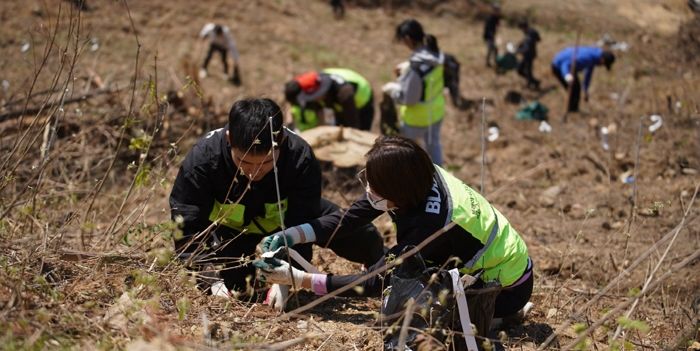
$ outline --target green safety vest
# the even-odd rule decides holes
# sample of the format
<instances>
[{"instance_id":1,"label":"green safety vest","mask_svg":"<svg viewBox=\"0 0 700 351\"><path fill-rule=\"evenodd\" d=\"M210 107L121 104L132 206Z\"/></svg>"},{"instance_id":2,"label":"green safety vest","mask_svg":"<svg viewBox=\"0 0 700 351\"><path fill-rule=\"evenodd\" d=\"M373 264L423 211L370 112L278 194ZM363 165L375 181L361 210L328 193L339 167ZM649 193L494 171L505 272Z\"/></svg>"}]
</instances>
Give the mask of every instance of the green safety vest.
<instances>
[{"instance_id":1,"label":"green safety vest","mask_svg":"<svg viewBox=\"0 0 700 351\"><path fill-rule=\"evenodd\" d=\"M352 83L357 86L357 88L354 97L355 106L359 109L365 106L369 101L372 96L372 91L370 83L362 76L356 72L349 69L339 68L328 68L323 70L324 73L336 75L342 77L346 81ZM336 110L340 110L337 107Z\"/></svg>"},{"instance_id":2,"label":"green safety vest","mask_svg":"<svg viewBox=\"0 0 700 351\"><path fill-rule=\"evenodd\" d=\"M295 125L300 131L304 131L318 126L320 120L316 112L312 109L304 109L304 115L302 119L302 110L300 106L296 105L292 105L290 111L292 115Z\"/></svg>"},{"instance_id":3,"label":"green safety vest","mask_svg":"<svg viewBox=\"0 0 700 351\"><path fill-rule=\"evenodd\" d=\"M451 205L450 219L485 245L460 271L464 273L471 274L483 268L482 281L498 281L502 286L506 287L516 282L522 275L528 264L528 251L525 243L520 236L501 213L490 205L488 201L480 194L443 169L435 166L446 186Z\"/></svg>"},{"instance_id":4,"label":"green safety vest","mask_svg":"<svg viewBox=\"0 0 700 351\"><path fill-rule=\"evenodd\" d=\"M445 99L443 94L444 86L444 68L441 63L432 69L428 74L423 77L424 93L423 99L419 103L411 105L400 105L399 110L399 116L406 125L416 127L427 127L443 119L445 112Z\"/></svg>"},{"instance_id":5,"label":"green safety vest","mask_svg":"<svg viewBox=\"0 0 700 351\"><path fill-rule=\"evenodd\" d=\"M281 202L282 215L280 215L278 203L264 203L265 211L264 216L254 217L247 226L244 222L244 215L246 206L241 204L222 204L215 200L215 203L209 216L209 220L220 224L240 232L244 232L247 234L257 234L268 235L278 230L281 226L280 220L287 211L288 203L288 199L282 199Z\"/></svg>"},{"instance_id":6,"label":"green safety vest","mask_svg":"<svg viewBox=\"0 0 700 351\"><path fill-rule=\"evenodd\" d=\"M372 96L372 91L370 83L366 79L356 72L349 69L339 68L327 68L321 72L339 76L348 82L355 84L357 88L354 97L355 106L359 109L365 106L370 100ZM319 125L320 119L316 112L311 109L304 109L304 115L302 119L302 108L296 104L291 107L291 113L296 126L301 132L315 127ZM340 112L343 108L336 103L333 107L335 111ZM322 107L323 102L319 102Z\"/></svg>"}]
</instances>

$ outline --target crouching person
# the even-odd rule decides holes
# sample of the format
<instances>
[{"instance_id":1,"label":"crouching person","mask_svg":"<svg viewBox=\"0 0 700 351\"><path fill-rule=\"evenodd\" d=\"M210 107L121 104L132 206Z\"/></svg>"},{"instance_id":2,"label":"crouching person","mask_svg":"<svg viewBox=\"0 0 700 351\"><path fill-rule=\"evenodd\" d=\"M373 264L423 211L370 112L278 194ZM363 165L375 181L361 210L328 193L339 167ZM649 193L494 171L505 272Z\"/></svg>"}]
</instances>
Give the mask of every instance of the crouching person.
<instances>
[{"instance_id":1,"label":"crouching person","mask_svg":"<svg viewBox=\"0 0 700 351\"><path fill-rule=\"evenodd\" d=\"M311 221L306 228L310 227L316 240L325 240L337 226L347 229L365 225L386 211L396 225L397 245L370 268L371 272L385 265L393 257L399 257L406 247L417 246L434 233L443 228L450 228L420 249L419 253L427 266L449 269L458 268L460 272L480 277L471 288L477 288L494 282L501 286L495 299L494 317L499 318L517 314L529 300L533 287L532 265L525 242L502 214L481 195L441 168L432 163L428 154L413 141L402 137L380 137L367 154L366 168L358 176L367 193L343 213L339 211ZM323 295L350 284L367 273L348 275L311 274L295 269L290 270L286 262L278 260L271 263L270 259L255 261L266 281L282 284L294 284ZM362 288L346 290L341 296L380 296L383 288L391 284L391 273L373 276L357 286ZM283 246L284 239L277 235L263 239L263 251L274 251Z\"/></svg>"},{"instance_id":2,"label":"crouching person","mask_svg":"<svg viewBox=\"0 0 700 351\"><path fill-rule=\"evenodd\" d=\"M326 246L342 257L369 266L378 260L383 253L383 241L372 224L356 226L349 231L342 227L329 244L327 237L317 239L308 222L325 214L333 213L339 208L321 197L321 175L320 166L311 148L305 141L282 125L282 114L278 105L270 99L246 99L235 102L230 110L228 123L225 127L209 132L190 150L180 168L170 195L171 212L173 219L182 224L183 237L175 241L175 249L186 265L198 271L199 285L215 294L228 296L231 291L253 294L255 268L250 262L261 239L287 227L302 225L292 234L295 248L307 261L312 255L311 241ZM283 308L287 289L275 289L269 300L277 309Z\"/></svg>"}]
</instances>

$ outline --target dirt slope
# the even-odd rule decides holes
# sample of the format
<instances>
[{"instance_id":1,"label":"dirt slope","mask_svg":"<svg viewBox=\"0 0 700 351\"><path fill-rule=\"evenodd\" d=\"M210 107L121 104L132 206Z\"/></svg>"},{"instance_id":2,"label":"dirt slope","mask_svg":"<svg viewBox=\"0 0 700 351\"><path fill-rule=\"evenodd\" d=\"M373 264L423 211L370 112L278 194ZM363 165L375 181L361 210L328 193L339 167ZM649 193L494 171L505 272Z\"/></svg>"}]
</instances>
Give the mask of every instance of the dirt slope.
<instances>
[{"instance_id":1,"label":"dirt slope","mask_svg":"<svg viewBox=\"0 0 700 351\"><path fill-rule=\"evenodd\" d=\"M91 10L82 13L78 43L82 51L68 88L72 97L96 89L85 82L98 76L103 83L123 90L71 105L63 111L60 131L37 203L29 197L40 158L42 128L30 127L31 116L22 121L38 138L25 156L12 154L10 164L18 163L15 174L3 164L2 213L10 206L0 225L2 255L0 275L8 283L0 285L0 340L18 347L41 346L123 347L140 338L184 347L250 345L310 336L295 349L374 349L381 345L381 334L373 325L380 301L337 299L291 321L276 322L267 307L198 296L171 265L150 264L169 240L167 195L181 158L205 129L224 125L230 103L243 96L269 96L281 102L283 82L298 72L332 66L353 68L367 77L376 90L391 77L393 67L410 53L392 40L394 26L406 17L416 17L439 41L442 50L455 54L462 64L461 92L472 101L490 100L483 114L501 128L499 141L488 143L485 194L524 236L536 266L535 309L523 326L508 328L507 347L532 349L627 267L631 272L572 322L589 325L640 290L669 245L666 241L638 266L630 266L645 251L688 216L652 281L700 249L697 203L691 201L700 169L700 69L684 60L686 46L679 47L676 35L679 24L692 18L683 1L507 1L502 8L510 22L527 14L543 37L535 67L536 76L542 78L543 92L526 91L524 81L513 73L499 77L484 67L481 25L468 3L446 1L433 11L409 7L350 7L344 20L334 20L326 1L261 0L196 2L177 0L128 2L131 18L122 2L90 2ZM3 103L22 99L29 90L57 18L61 18L56 43L70 41L69 2L8 2L0 4L0 78L10 83L2 94ZM631 330L624 335L634 348L671 348L684 346L683 336L693 331L693 301L699 297L698 259L673 273L641 301L630 318L649 325L648 333ZM620 55L612 72L596 69L589 103L582 103L582 112L562 121L564 93L550 72L549 60L561 48L574 43L578 31L583 44L592 44L605 33L630 44L630 51ZM480 108L462 111L450 107L442 129L446 167L478 190L481 171ZM243 87L237 88L222 80L218 59L211 60L210 77L201 81L201 102L186 79L203 57L205 46L196 37L204 23L216 20L230 26L241 52ZM132 124L127 129L127 138L136 139L158 122L168 126L154 138L154 148L149 155L150 177L123 202L136 171L141 149L123 146L88 219L82 217L99 178L105 174L118 144L119 128L131 107L130 80L138 72ZM528 101L537 99L549 107L552 133L543 135L535 122L514 120L517 108L502 99L508 90L520 91ZM324 173L327 183L324 195L345 206L360 193L351 172L328 169ZM101 318L127 289L145 313L116 326ZM171 104L161 121L145 83L149 78L157 82L159 100L168 90L183 91L185 108L179 113ZM60 69L59 81L70 75L61 65L62 52L54 48L33 92L47 89ZM0 121L0 150L8 156L18 135L19 120ZM588 340L590 347L609 349L616 323L613 317ZM347 272L358 269L321 251L316 261L328 272ZM70 258L59 253L66 249L79 249L84 232L93 239L84 250L98 256ZM521 32L505 22L498 41L519 41ZM42 256L61 277L48 285L34 279L48 270ZM663 116L663 126L653 134L648 131L649 121L640 117L656 113ZM609 152L601 148L600 126L610 126ZM567 327L558 338L560 345L567 345L577 334ZM391 239L391 229L385 219L377 222ZM22 104L5 105L0 113L17 110ZM41 104L41 97L31 98L29 106ZM37 124L45 121L47 112L40 112ZM619 180L635 174L634 183ZM136 69L137 40L141 44Z\"/></svg>"}]
</instances>

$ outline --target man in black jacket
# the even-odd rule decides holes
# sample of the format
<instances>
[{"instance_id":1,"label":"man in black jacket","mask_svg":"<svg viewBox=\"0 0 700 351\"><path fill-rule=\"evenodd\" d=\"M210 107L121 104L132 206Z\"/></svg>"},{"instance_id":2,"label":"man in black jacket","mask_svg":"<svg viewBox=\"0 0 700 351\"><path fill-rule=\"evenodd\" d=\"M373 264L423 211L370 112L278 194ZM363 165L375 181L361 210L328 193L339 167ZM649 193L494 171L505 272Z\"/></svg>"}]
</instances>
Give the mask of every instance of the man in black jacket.
<instances>
[{"instance_id":1,"label":"man in black jacket","mask_svg":"<svg viewBox=\"0 0 700 351\"><path fill-rule=\"evenodd\" d=\"M484 26L483 38L487 46L486 66L491 67L491 61L493 60L495 66L496 64L495 60L498 58L498 51L496 43L496 36L498 27L500 23L501 17L500 5L495 4L491 6L491 13L487 17Z\"/></svg>"},{"instance_id":2,"label":"man in black jacket","mask_svg":"<svg viewBox=\"0 0 700 351\"><path fill-rule=\"evenodd\" d=\"M518 48L518 53L522 54L522 59L519 64L517 70L518 74L527 80L527 87L532 88L539 89L540 81L533 76L533 62L537 55L537 44L541 39L539 33L533 28L529 24L527 20L523 20L517 26L523 31L524 37Z\"/></svg>"},{"instance_id":3,"label":"man in black jacket","mask_svg":"<svg viewBox=\"0 0 700 351\"><path fill-rule=\"evenodd\" d=\"M270 99L248 99L235 102L230 110L228 126L210 132L193 147L182 164L170 195L171 217L182 226L182 237L175 240L176 251L188 266L200 271L200 282L206 289L223 281L229 290L248 291L250 286L254 286L255 268L248 263L261 239L284 228L294 227L336 210L337 206L321 197L321 170L311 148L305 141L282 125L282 114L278 105ZM350 232L340 228L330 242L321 242L317 245L330 248L342 257L369 266L383 255L383 242L375 227L371 224ZM296 250L309 261L312 255L313 231L301 226L294 231Z\"/></svg>"}]
</instances>

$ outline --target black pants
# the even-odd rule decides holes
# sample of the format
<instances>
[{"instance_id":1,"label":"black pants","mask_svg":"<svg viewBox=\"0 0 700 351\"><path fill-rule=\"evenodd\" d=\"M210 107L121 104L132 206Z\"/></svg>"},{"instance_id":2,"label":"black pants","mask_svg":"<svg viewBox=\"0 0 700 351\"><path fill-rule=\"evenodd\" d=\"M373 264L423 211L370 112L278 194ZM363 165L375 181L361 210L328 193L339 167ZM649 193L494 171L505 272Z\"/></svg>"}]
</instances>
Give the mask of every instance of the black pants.
<instances>
[{"instance_id":1,"label":"black pants","mask_svg":"<svg viewBox=\"0 0 700 351\"><path fill-rule=\"evenodd\" d=\"M581 88L577 73L572 73L573 79L570 95L568 97L568 112L578 112L579 109L580 93ZM565 89L569 89L568 83L566 81L564 76L562 76L558 68L554 65L551 66L553 73Z\"/></svg>"},{"instance_id":2,"label":"black pants","mask_svg":"<svg viewBox=\"0 0 700 351\"><path fill-rule=\"evenodd\" d=\"M520 76L524 77L527 81L527 87L533 87L538 88L540 83L535 77L534 79L533 70L533 62L535 58L529 55L524 55L518 66L517 71Z\"/></svg>"},{"instance_id":3,"label":"black pants","mask_svg":"<svg viewBox=\"0 0 700 351\"><path fill-rule=\"evenodd\" d=\"M529 301L533 290L534 277L532 271L532 264L529 269L530 275L527 279L520 284L514 287L506 288L500 291L495 302L494 318L502 318L514 315ZM483 281L479 280L472 286L469 288L478 289L483 287ZM527 269L524 273L525 274L529 273Z\"/></svg>"},{"instance_id":4,"label":"black pants","mask_svg":"<svg viewBox=\"0 0 700 351\"><path fill-rule=\"evenodd\" d=\"M493 61L495 67L496 64L496 60L498 56L498 49L495 42L495 38L485 38L485 41L487 46L486 65L490 67L491 65L491 57L493 57Z\"/></svg>"},{"instance_id":5,"label":"black pants","mask_svg":"<svg viewBox=\"0 0 700 351\"><path fill-rule=\"evenodd\" d=\"M372 125L374 114L374 105L373 98L371 95L370 98L366 105L361 108L357 109L357 121L350 121L346 117L344 111L334 111L336 119L336 125L341 126L346 126L363 130L370 130Z\"/></svg>"},{"instance_id":6,"label":"black pants","mask_svg":"<svg viewBox=\"0 0 700 351\"><path fill-rule=\"evenodd\" d=\"M228 69L227 54L227 49L223 46L211 43L207 55L203 64L203 68L206 70L211 59L214 53L214 52L218 52L221 56L224 69L224 71L227 75L229 71Z\"/></svg>"},{"instance_id":7,"label":"black pants","mask_svg":"<svg viewBox=\"0 0 700 351\"><path fill-rule=\"evenodd\" d=\"M374 115L374 105L373 96L370 96L370 98L366 105L360 109L359 108L358 114L359 120L360 126L359 124L359 129L368 131L371 129Z\"/></svg>"},{"instance_id":8,"label":"black pants","mask_svg":"<svg viewBox=\"0 0 700 351\"><path fill-rule=\"evenodd\" d=\"M251 264L241 264L236 258L253 255L263 236L254 234L243 234L235 238L221 238L221 244L224 248L217 251L217 258L230 263L224 263L225 268L219 274L226 284L227 288L245 292L247 279L252 286L255 280L255 267ZM354 262L360 263L368 267L377 262L384 253L383 239L372 223L358 228L353 231L345 232L339 230L330 243L315 243L323 247L327 246L339 256ZM294 249L308 261L312 260L312 243L294 245ZM321 207L322 215L328 214L337 210L338 206L325 199L321 199Z\"/></svg>"},{"instance_id":9,"label":"black pants","mask_svg":"<svg viewBox=\"0 0 700 351\"><path fill-rule=\"evenodd\" d=\"M336 17L343 17L345 12L344 5L342 1L343 0L329 0L330 4L332 8L333 12Z\"/></svg>"}]
</instances>

